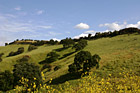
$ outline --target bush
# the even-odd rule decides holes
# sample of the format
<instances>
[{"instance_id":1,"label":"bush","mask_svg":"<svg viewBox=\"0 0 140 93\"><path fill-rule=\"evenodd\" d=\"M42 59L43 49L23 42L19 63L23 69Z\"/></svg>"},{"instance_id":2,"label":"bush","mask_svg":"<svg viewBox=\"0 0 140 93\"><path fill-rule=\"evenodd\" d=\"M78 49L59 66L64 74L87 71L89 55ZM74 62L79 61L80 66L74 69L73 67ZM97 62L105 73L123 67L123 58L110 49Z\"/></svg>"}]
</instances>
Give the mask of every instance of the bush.
<instances>
[{"instance_id":1,"label":"bush","mask_svg":"<svg viewBox=\"0 0 140 93\"><path fill-rule=\"evenodd\" d=\"M13 52L13 51L9 53L8 58L10 56L14 56L20 54L24 52L24 47L22 47L18 48L19 49L15 52Z\"/></svg>"},{"instance_id":2,"label":"bush","mask_svg":"<svg viewBox=\"0 0 140 93\"><path fill-rule=\"evenodd\" d=\"M15 53L17 54L20 54L24 52L24 47L21 47L17 49L19 50Z\"/></svg>"},{"instance_id":3,"label":"bush","mask_svg":"<svg viewBox=\"0 0 140 93\"><path fill-rule=\"evenodd\" d=\"M5 91L13 89L13 85L14 77L12 73L8 70L7 70L4 72L0 73L0 89L1 91Z\"/></svg>"},{"instance_id":4,"label":"bush","mask_svg":"<svg viewBox=\"0 0 140 93\"><path fill-rule=\"evenodd\" d=\"M27 87L32 88L31 84L35 83L37 88L38 88L41 86L39 85L43 83L42 80L41 72L39 68L39 66L37 66L34 64L33 63L21 62L21 63L14 65L13 73L14 77L14 85L20 85L22 84L18 81L22 78L25 78L29 80L31 82L28 82L28 84L29 86ZM34 78L36 78L35 82L34 79Z\"/></svg>"},{"instance_id":5,"label":"bush","mask_svg":"<svg viewBox=\"0 0 140 93\"><path fill-rule=\"evenodd\" d=\"M37 49L37 46L31 45L28 47L28 51L33 51L31 50Z\"/></svg>"},{"instance_id":6,"label":"bush","mask_svg":"<svg viewBox=\"0 0 140 93\"><path fill-rule=\"evenodd\" d=\"M74 47L76 51L77 51L81 50L87 46L87 41L85 40L80 40L78 43L73 46L73 49Z\"/></svg>"},{"instance_id":7,"label":"bush","mask_svg":"<svg viewBox=\"0 0 140 93\"><path fill-rule=\"evenodd\" d=\"M60 66L56 66L54 69L54 71L56 71L62 67Z\"/></svg>"},{"instance_id":8,"label":"bush","mask_svg":"<svg viewBox=\"0 0 140 93\"><path fill-rule=\"evenodd\" d=\"M51 52L47 54L47 58L45 59L46 63L50 63L56 61L60 55L55 52Z\"/></svg>"},{"instance_id":9,"label":"bush","mask_svg":"<svg viewBox=\"0 0 140 93\"><path fill-rule=\"evenodd\" d=\"M63 48L67 48L73 46L75 44L74 40L71 39L71 38L67 38L60 41L62 42L59 43L63 44Z\"/></svg>"},{"instance_id":10,"label":"bush","mask_svg":"<svg viewBox=\"0 0 140 93\"><path fill-rule=\"evenodd\" d=\"M20 59L19 58L19 62L28 62L30 58L30 56L26 55L24 56Z\"/></svg>"},{"instance_id":11,"label":"bush","mask_svg":"<svg viewBox=\"0 0 140 93\"><path fill-rule=\"evenodd\" d=\"M2 57L4 54L5 53L0 53L0 57Z\"/></svg>"},{"instance_id":12,"label":"bush","mask_svg":"<svg viewBox=\"0 0 140 93\"><path fill-rule=\"evenodd\" d=\"M73 64L69 65L69 67L68 71L71 73L77 72L82 70L82 72L89 72L92 67L96 66L96 68L99 68L99 62L101 58L100 59L99 55L96 54L92 56L90 52L86 51L81 51L75 55L74 62Z\"/></svg>"}]
</instances>

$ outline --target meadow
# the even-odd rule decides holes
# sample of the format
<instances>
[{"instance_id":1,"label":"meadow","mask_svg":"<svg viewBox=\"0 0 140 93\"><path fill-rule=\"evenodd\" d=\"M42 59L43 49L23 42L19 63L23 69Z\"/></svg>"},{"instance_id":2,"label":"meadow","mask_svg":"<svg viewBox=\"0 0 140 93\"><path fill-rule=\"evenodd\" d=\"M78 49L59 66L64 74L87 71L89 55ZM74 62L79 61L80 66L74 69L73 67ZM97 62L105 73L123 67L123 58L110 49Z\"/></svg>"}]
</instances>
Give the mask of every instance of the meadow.
<instances>
[{"instance_id":1,"label":"meadow","mask_svg":"<svg viewBox=\"0 0 140 93\"><path fill-rule=\"evenodd\" d=\"M47 53L52 52L50 51L55 51L60 55L60 59L50 64L52 66L51 71L47 71L47 69L46 69L42 71L44 79L44 82L49 82L51 79L51 83L47 85L42 85L42 87L40 90L36 90L36 92L40 92L45 93L43 92L60 93L101 93L110 92L112 93L117 92L126 93L130 92L136 93L140 92L140 35L136 33L134 34L128 35L128 34L116 36L111 38L107 37L108 38L102 38L95 40L89 40L87 46L82 50L89 51L93 54L91 55L96 54L100 55L101 58L100 65L99 69L93 68L91 71L89 76L84 76L80 78L71 78L71 76L68 76L69 72L68 71L68 65L72 64L74 61L74 57L77 52L73 53L72 54L65 57L63 56L65 55L75 51L71 47L60 51L56 51L64 46L60 45L46 45L40 46L36 49L30 52L27 49L29 45L9 45L4 47L0 47L0 52L5 54L2 58L3 60L0 64L0 70L1 72L5 70L11 70L12 72L13 66L13 65L17 63L17 60L21 58L25 55L28 55L32 58L28 61L34 63L40 66L40 68L44 65L42 64L38 64L46 58ZM25 52L19 55L10 57L6 57L11 51L15 51L21 46L25 48ZM19 91L23 89L24 88L18 87L16 89L9 91L12 92ZM55 71L54 69L56 66L60 66L60 69L59 69Z\"/></svg>"}]
</instances>

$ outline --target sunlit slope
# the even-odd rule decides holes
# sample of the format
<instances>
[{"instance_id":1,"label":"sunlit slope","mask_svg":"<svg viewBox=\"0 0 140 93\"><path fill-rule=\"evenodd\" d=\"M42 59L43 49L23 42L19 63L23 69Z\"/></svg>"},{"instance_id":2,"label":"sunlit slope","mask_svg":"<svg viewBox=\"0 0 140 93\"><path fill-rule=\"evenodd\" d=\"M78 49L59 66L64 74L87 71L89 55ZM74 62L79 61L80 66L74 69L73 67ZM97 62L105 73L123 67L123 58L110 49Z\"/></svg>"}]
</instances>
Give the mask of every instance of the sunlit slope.
<instances>
[{"instance_id":1,"label":"sunlit slope","mask_svg":"<svg viewBox=\"0 0 140 93\"><path fill-rule=\"evenodd\" d=\"M46 45L38 47L37 49L30 52L27 51L29 45L9 45L5 47L0 47L0 53L4 53L4 56L2 58L3 60L0 64L0 71L8 70L12 70L13 66L13 65L17 63L16 61L21 58L25 55L29 55L31 59L28 61L31 62L38 64L38 62L39 62L45 59L47 53L51 52L54 48L55 49L62 47L61 45L50 46ZM9 57L5 57L12 51L18 51L16 50L20 47L24 47L25 50L24 53L14 56Z\"/></svg>"},{"instance_id":2,"label":"sunlit slope","mask_svg":"<svg viewBox=\"0 0 140 93\"><path fill-rule=\"evenodd\" d=\"M115 37L109 38L103 38L95 40L92 40L88 41L88 45L86 46L84 50L87 51L91 52L93 54L98 54L102 58L100 62L100 68L105 65L109 62L112 62L117 60L122 61L132 59L136 59L134 58L140 57L140 35L136 34L132 34L130 35L120 35ZM13 66L16 62L17 59L21 58L25 55L29 55L31 58L29 62L39 63L39 62L44 60L47 54L53 50L58 49L64 47L61 45L57 45L49 46L45 45L38 47L39 48L30 52L27 51L28 45L9 45L5 47L0 47L0 52L4 52L5 54L3 58L3 60L0 64L0 71L3 71L7 69L12 70ZM54 62L50 64L52 67L51 71L47 72L46 69L42 71L45 73L46 81L50 79L51 78L56 78L62 75L64 75L68 73L68 65L72 63L73 63L74 57L76 53L74 53L70 55ZM11 57L6 57L11 51L15 51L21 46L25 48L25 52L19 55ZM74 51L74 49L70 48L64 50L57 52L59 51L56 51L60 56L61 57L66 54L70 53ZM54 67L56 66L60 66L61 68L56 71L54 71ZM42 67L42 65L38 65L41 67Z\"/></svg>"},{"instance_id":3,"label":"sunlit slope","mask_svg":"<svg viewBox=\"0 0 140 93\"><path fill-rule=\"evenodd\" d=\"M110 38L103 38L95 40L88 41L88 45L87 46L84 50L86 51L90 51L93 54L97 54L101 56L100 68L105 65L109 62L112 62L117 60L121 61L134 59L138 57L139 59L140 55L140 35L134 34L130 35L122 35ZM73 63L74 57L74 56L76 53L73 54L61 60L55 62L50 65L54 65L53 66L61 65L61 69L57 70L58 71L53 71L53 70L49 72L47 72L45 73L47 81L48 80L51 78L55 78L65 74L68 73L68 65L72 63ZM118 63L119 65L119 62Z\"/></svg>"}]
</instances>

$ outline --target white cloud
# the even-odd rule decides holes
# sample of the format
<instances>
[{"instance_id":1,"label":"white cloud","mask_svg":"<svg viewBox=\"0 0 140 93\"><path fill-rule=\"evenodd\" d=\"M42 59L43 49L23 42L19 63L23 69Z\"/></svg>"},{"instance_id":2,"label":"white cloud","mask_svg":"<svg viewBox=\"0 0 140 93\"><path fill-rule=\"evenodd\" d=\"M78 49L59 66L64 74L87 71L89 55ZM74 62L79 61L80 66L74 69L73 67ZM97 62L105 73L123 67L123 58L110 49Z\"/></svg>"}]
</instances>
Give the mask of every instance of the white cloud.
<instances>
[{"instance_id":1,"label":"white cloud","mask_svg":"<svg viewBox=\"0 0 140 93\"><path fill-rule=\"evenodd\" d=\"M52 28L52 26L38 26L39 28L48 29Z\"/></svg>"},{"instance_id":2,"label":"white cloud","mask_svg":"<svg viewBox=\"0 0 140 93\"><path fill-rule=\"evenodd\" d=\"M100 24L99 27L106 27L108 31L110 31L119 30L124 28L133 27L140 28L140 21L139 21L135 24L129 24L126 22L122 23L124 24L119 24L116 22L110 23Z\"/></svg>"},{"instance_id":3,"label":"white cloud","mask_svg":"<svg viewBox=\"0 0 140 93\"><path fill-rule=\"evenodd\" d=\"M98 26L103 27L107 27L108 30L120 30L123 26L124 25L120 25L114 22L115 23L108 24L110 23L101 24Z\"/></svg>"},{"instance_id":4,"label":"white cloud","mask_svg":"<svg viewBox=\"0 0 140 93\"><path fill-rule=\"evenodd\" d=\"M89 29L90 28L89 25L88 25L84 23L79 23L81 24L77 24L75 27L75 28L82 29Z\"/></svg>"},{"instance_id":5,"label":"white cloud","mask_svg":"<svg viewBox=\"0 0 140 93\"><path fill-rule=\"evenodd\" d=\"M37 11L37 14L40 15L44 13L44 10L41 10Z\"/></svg>"},{"instance_id":6,"label":"white cloud","mask_svg":"<svg viewBox=\"0 0 140 93\"><path fill-rule=\"evenodd\" d=\"M22 8L18 6L18 7L13 8L18 11L22 10L20 9Z\"/></svg>"}]
</instances>

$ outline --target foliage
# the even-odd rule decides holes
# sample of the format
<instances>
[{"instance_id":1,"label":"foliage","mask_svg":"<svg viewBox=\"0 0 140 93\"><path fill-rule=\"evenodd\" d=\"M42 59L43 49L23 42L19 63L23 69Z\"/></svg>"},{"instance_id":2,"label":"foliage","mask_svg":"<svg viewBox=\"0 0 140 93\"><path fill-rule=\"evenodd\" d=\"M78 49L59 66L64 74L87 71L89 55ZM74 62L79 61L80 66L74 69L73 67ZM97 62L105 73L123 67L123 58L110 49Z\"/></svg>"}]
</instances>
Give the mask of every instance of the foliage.
<instances>
[{"instance_id":1,"label":"foliage","mask_svg":"<svg viewBox=\"0 0 140 93\"><path fill-rule=\"evenodd\" d=\"M60 44L63 44L63 48L67 48L74 45L75 43L71 38L67 38L62 40L61 40Z\"/></svg>"},{"instance_id":2,"label":"foliage","mask_svg":"<svg viewBox=\"0 0 140 93\"><path fill-rule=\"evenodd\" d=\"M14 65L13 73L14 77L14 85L20 85L22 84L18 81L23 77L30 80L30 82L28 82L28 86L29 85L28 87L32 87L30 86L34 83L35 83L38 85L36 87L38 88L40 83L41 85L42 83L42 81L41 72L38 66L32 63L22 62L21 63ZM36 78L35 82L34 82L34 78Z\"/></svg>"},{"instance_id":3,"label":"foliage","mask_svg":"<svg viewBox=\"0 0 140 93\"><path fill-rule=\"evenodd\" d=\"M104 33L98 32L94 35L96 36L91 36L91 34L88 35L88 37L80 37L80 39L79 40L84 39L89 39L87 40L92 39L97 39L105 37L112 37L125 34L129 34L127 35L134 33L140 33L140 29L132 27L128 27L130 28L125 28L118 31L114 30L116 31L110 32L112 31L106 32L102 32ZM74 40L74 41L78 41L78 40Z\"/></svg>"},{"instance_id":4,"label":"foliage","mask_svg":"<svg viewBox=\"0 0 140 93\"><path fill-rule=\"evenodd\" d=\"M13 89L13 85L14 77L12 73L8 70L5 70L5 72L1 72L0 75L0 89L1 91L5 91Z\"/></svg>"},{"instance_id":5,"label":"foliage","mask_svg":"<svg viewBox=\"0 0 140 93\"><path fill-rule=\"evenodd\" d=\"M13 52L13 51L9 53L8 58L10 56L14 56L20 54L24 52L24 47L19 47L17 51L15 52Z\"/></svg>"},{"instance_id":6,"label":"foliage","mask_svg":"<svg viewBox=\"0 0 140 93\"><path fill-rule=\"evenodd\" d=\"M45 59L46 63L50 63L56 61L60 55L55 52L51 52L47 54L47 58Z\"/></svg>"},{"instance_id":7,"label":"foliage","mask_svg":"<svg viewBox=\"0 0 140 93\"><path fill-rule=\"evenodd\" d=\"M2 57L4 54L5 53L0 53L0 57Z\"/></svg>"},{"instance_id":8,"label":"foliage","mask_svg":"<svg viewBox=\"0 0 140 93\"><path fill-rule=\"evenodd\" d=\"M71 72L76 72L81 70L82 68L83 72L88 72L92 67L96 66L98 68L97 66L99 66L99 62L101 58L100 59L99 55L96 54L92 56L90 52L86 51L81 51L75 55L74 62L73 64L69 65L69 67L68 71Z\"/></svg>"},{"instance_id":9,"label":"foliage","mask_svg":"<svg viewBox=\"0 0 140 93\"><path fill-rule=\"evenodd\" d=\"M73 49L74 47L76 51L77 51L81 50L87 46L87 41L85 40L80 40L78 43L73 46Z\"/></svg>"},{"instance_id":10,"label":"foliage","mask_svg":"<svg viewBox=\"0 0 140 93\"><path fill-rule=\"evenodd\" d=\"M26 55L24 55L20 60L19 58L19 62L28 62L30 58L30 56Z\"/></svg>"},{"instance_id":11,"label":"foliage","mask_svg":"<svg viewBox=\"0 0 140 93\"><path fill-rule=\"evenodd\" d=\"M37 46L31 45L29 45L28 50L29 51L33 51L31 50L37 49Z\"/></svg>"}]
</instances>

